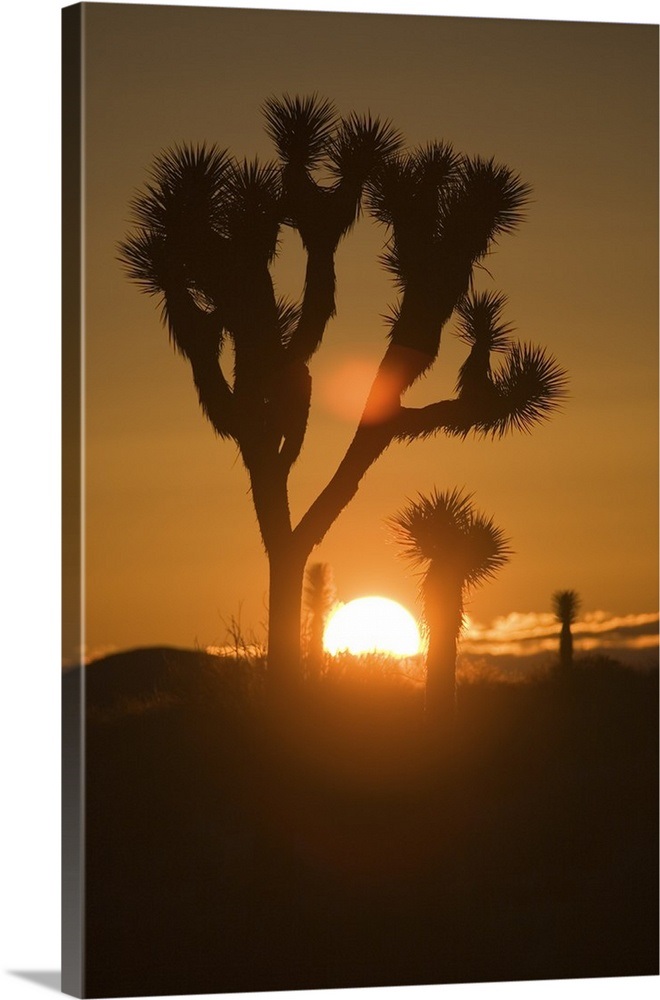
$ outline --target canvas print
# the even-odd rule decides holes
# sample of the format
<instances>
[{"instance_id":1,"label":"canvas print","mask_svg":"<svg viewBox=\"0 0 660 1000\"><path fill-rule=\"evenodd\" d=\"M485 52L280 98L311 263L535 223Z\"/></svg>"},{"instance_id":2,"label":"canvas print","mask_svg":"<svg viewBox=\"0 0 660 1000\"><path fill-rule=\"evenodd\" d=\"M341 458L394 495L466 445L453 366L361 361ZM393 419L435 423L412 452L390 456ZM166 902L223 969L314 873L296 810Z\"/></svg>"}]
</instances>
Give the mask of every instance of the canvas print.
<instances>
[{"instance_id":1,"label":"canvas print","mask_svg":"<svg viewBox=\"0 0 660 1000\"><path fill-rule=\"evenodd\" d=\"M658 26L84 3L64 9L64 780L63 985L74 996L105 997L652 975L658 972L657 250Z\"/></svg>"}]
</instances>

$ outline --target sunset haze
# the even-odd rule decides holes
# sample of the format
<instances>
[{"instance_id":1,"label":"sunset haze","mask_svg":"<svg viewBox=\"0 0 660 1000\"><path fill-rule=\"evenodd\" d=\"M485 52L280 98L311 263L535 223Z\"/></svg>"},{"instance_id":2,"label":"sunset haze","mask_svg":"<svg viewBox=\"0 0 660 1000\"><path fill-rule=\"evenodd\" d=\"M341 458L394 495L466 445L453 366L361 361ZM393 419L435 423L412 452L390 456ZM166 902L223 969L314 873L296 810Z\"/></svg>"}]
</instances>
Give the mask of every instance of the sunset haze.
<instances>
[{"instance_id":1,"label":"sunset haze","mask_svg":"<svg viewBox=\"0 0 660 1000\"><path fill-rule=\"evenodd\" d=\"M373 594L395 599L419 617L418 585L389 538L384 521L408 498L431 489L466 488L508 534L515 554L494 583L475 592L468 613L485 631L496 618L548 614L553 590L574 588L589 614L654 618L657 608L658 28L646 26L86 4L84 8L84 348L86 615L84 640L87 654L144 645L208 646L222 642L231 615L263 638L269 573L249 495L248 480L233 443L217 439L200 410L187 366L170 345L155 300L140 294L118 262L118 246L131 228L130 201L147 180L154 157L176 143L214 143L239 158L275 159L275 151L263 128L262 106L269 96L318 94L332 100L341 114L367 111L393 122L410 146L443 139L460 152L504 162L533 187L526 220L515 234L503 236L477 276L478 288L504 291L515 338L545 347L569 373L569 396L559 412L527 434L513 433L501 439L436 437L409 445L393 444L368 473L357 495L312 556L331 565L341 601ZM351 439L359 412L386 344L385 315L397 294L380 262L385 232L366 212L337 251L337 314L310 365L314 387L308 436L291 478L292 515L295 524L331 476ZM405 399L417 405L452 396L459 366L468 354L448 322L436 365ZM304 282L304 259L297 235L286 229L274 270L278 293L298 298Z\"/></svg>"}]
</instances>

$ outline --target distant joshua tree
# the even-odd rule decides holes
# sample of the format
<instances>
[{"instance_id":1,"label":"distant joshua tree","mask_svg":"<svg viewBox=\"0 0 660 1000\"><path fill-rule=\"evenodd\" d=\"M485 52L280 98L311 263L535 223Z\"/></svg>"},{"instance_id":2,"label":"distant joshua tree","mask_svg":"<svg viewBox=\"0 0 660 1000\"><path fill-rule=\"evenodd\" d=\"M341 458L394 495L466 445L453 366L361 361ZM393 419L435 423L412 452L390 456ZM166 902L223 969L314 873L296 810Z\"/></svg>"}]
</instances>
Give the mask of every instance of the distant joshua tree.
<instances>
[{"instance_id":1,"label":"distant joshua tree","mask_svg":"<svg viewBox=\"0 0 660 1000\"><path fill-rule=\"evenodd\" d=\"M336 592L331 565L327 563L318 562L310 565L306 570L303 597L303 604L306 615L308 631L307 650L307 665L309 673L314 676L319 676L323 662L323 637L328 618L336 602Z\"/></svg>"},{"instance_id":2,"label":"distant joshua tree","mask_svg":"<svg viewBox=\"0 0 660 1000\"><path fill-rule=\"evenodd\" d=\"M389 520L390 526L405 555L423 570L421 593L428 638L426 685L426 713L428 722L451 739L455 718L455 679L457 644L463 623L464 601L469 590L489 579L508 561L511 553L508 540L491 519L476 511L471 503L472 495L456 490L444 493L432 492L429 497L420 495Z\"/></svg>"},{"instance_id":3,"label":"distant joshua tree","mask_svg":"<svg viewBox=\"0 0 660 1000\"><path fill-rule=\"evenodd\" d=\"M560 666L564 669L570 669L573 664L573 643L571 625L575 622L580 604L579 594L573 590L555 591L552 596L552 604L554 613L557 620L561 625L559 653Z\"/></svg>"},{"instance_id":4,"label":"distant joshua tree","mask_svg":"<svg viewBox=\"0 0 660 1000\"><path fill-rule=\"evenodd\" d=\"M505 296L473 293L473 273L500 238L518 228L531 190L512 170L489 159L462 155L441 141L404 151L402 137L389 122L352 112L341 118L331 102L316 96L269 98L264 105L265 127L279 158L268 162L237 160L215 146L177 145L156 157L148 185L133 199L134 230L120 246L120 257L132 281L160 300L172 343L189 364L201 409L219 437L235 442L249 476L251 496L269 563L268 679L272 690L287 695L296 689L301 672L301 610L304 570L309 556L356 493L366 472L390 445L442 433L462 437L472 432L496 437L512 430L527 430L551 414L565 394L565 374L543 349L511 343L499 317ZM352 442L322 491L296 525L291 519L288 491L290 471L302 452L312 395L310 363L335 312L335 254L365 211L384 229L383 265L393 277L399 296L388 317L388 340ZM420 407L402 405L404 392L437 361L442 330L456 309L470 350L453 397ZM271 269L280 248L282 227L296 231L307 256L301 301L291 303L276 295ZM491 371L490 354L505 351L501 368Z\"/></svg>"}]
</instances>

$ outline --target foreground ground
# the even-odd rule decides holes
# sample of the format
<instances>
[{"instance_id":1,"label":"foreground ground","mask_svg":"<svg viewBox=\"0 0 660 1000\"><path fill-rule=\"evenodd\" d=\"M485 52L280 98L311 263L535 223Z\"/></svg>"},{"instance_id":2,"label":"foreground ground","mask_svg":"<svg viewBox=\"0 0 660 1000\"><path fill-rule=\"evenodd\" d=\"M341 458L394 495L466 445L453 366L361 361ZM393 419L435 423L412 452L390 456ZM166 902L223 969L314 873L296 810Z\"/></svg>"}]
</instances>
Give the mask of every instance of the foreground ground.
<instances>
[{"instance_id":1,"label":"foreground ground","mask_svg":"<svg viewBox=\"0 0 660 1000\"><path fill-rule=\"evenodd\" d=\"M259 668L184 650L142 650L107 658L87 667L87 995L92 996L216 992L658 974L657 670L640 674L605 662L579 665L569 678L551 674L526 684L471 683L459 689L459 735L452 760L434 754L423 737L421 689L373 668L335 671L316 684L276 734L262 703ZM65 678L65 696L77 687L76 673Z\"/></svg>"}]
</instances>

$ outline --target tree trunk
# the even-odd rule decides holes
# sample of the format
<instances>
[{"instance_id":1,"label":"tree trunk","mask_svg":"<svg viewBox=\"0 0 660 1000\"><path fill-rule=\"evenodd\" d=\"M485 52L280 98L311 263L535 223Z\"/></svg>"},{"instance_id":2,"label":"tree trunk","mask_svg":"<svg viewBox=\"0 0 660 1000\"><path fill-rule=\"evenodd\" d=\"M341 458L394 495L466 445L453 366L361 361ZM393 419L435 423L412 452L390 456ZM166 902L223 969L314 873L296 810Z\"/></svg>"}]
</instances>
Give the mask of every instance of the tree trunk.
<instances>
[{"instance_id":1,"label":"tree trunk","mask_svg":"<svg viewBox=\"0 0 660 1000\"><path fill-rule=\"evenodd\" d=\"M301 611L304 568L311 548L305 546L292 535L287 490L287 470L274 456L269 456L265 459L257 451L248 465L254 505L269 563L268 631L267 646L267 686L270 699L284 702L301 687L302 674L301 653Z\"/></svg>"},{"instance_id":2,"label":"tree trunk","mask_svg":"<svg viewBox=\"0 0 660 1000\"><path fill-rule=\"evenodd\" d=\"M570 623L564 622L562 625L560 637L560 666L564 669L571 669L573 661L573 644Z\"/></svg>"},{"instance_id":3,"label":"tree trunk","mask_svg":"<svg viewBox=\"0 0 660 1000\"><path fill-rule=\"evenodd\" d=\"M425 702L425 715L427 730L434 743L450 748L454 743L456 723L456 691L455 678L457 643L462 617L462 587L460 583L437 579L441 574L430 567L424 586L425 615L429 634L427 661Z\"/></svg>"},{"instance_id":4,"label":"tree trunk","mask_svg":"<svg viewBox=\"0 0 660 1000\"><path fill-rule=\"evenodd\" d=\"M286 699L300 690L302 679L301 652L301 613L304 570L307 556L290 543L269 556L270 571L268 627L267 680L269 694L274 697Z\"/></svg>"}]
</instances>

